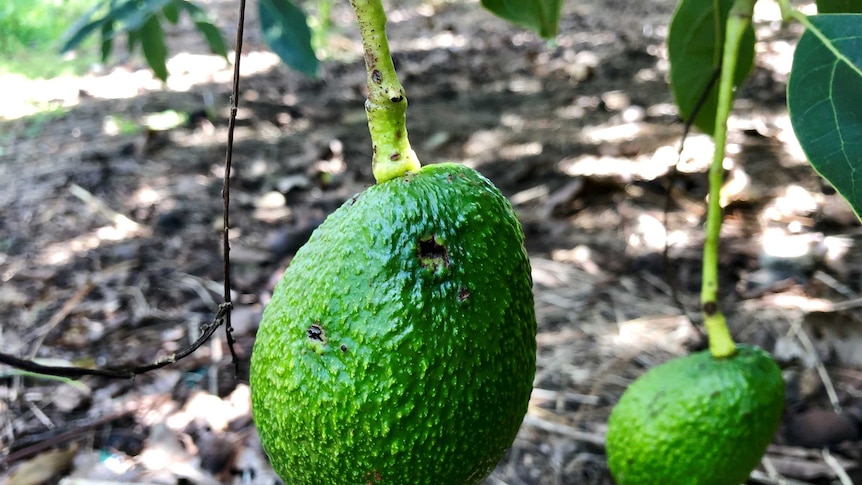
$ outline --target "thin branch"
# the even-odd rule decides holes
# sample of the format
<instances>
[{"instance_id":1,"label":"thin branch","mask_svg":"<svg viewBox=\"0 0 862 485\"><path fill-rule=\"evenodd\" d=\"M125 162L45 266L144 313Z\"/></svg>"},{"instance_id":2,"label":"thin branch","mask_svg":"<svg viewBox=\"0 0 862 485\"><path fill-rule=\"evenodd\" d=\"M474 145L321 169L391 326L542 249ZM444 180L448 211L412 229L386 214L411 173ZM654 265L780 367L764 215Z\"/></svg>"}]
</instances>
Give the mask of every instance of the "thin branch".
<instances>
[{"instance_id":1,"label":"thin branch","mask_svg":"<svg viewBox=\"0 0 862 485\"><path fill-rule=\"evenodd\" d=\"M190 346L150 364L132 367L106 368L93 368L70 366L53 366L43 365L31 360L23 359L8 354L0 353L0 364L5 364L26 371L42 374L77 379L88 375L112 378L133 378L137 375L161 368L174 363L193 353L207 341L221 325L225 324L226 316L230 314L232 304L227 302L219 305L217 314L212 321L201 326L202 335Z\"/></svg>"},{"instance_id":2,"label":"thin branch","mask_svg":"<svg viewBox=\"0 0 862 485\"><path fill-rule=\"evenodd\" d=\"M229 182L232 166L232 153L239 91L240 67L246 0L241 0L237 30L237 44L235 54L228 136L222 194L223 200L223 241L224 303L220 304L212 322L201 325L201 336L188 347L150 364L132 367L104 368L93 368L70 366L52 366L40 364L32 360L24 359L0 352L0 363L29 372L75 379L87 376L97 376L111 378L133 378L138 375L170 365L190 355L207 342L219 327L224 325L235 371L235 376L239 374L239 359L234 347L230 317L233 306L231 299L231 281L229 251L229 212L230 190ZM68 302L61 310L60 315L64 315L74 307L87 292L82 291ZM87 201L86 195L82 197L79 190L75 195ZM48 329L60 321L53 324L49 322Z\"/></svg>"},{"instance_id":3,"label":"thin branch","mask_svg":"<svg viewBox=\"0 0 862 485\"><path fill-rule=\"evenodd\" d=\"M237 27L230 115L229 122L222 195L223 201L223 262L224 284L224 298L225 304L229 305L225 320L225 328L226 338L234 366L235 378L239 373L239 360L234 347L234 340L232 334L231 316L230 307L232 307L231 294L231 274L229 232L230 228L229 210L230 200L230 179L232 168L232 156L236 118L238 110L239 85L240 81L240 65L242 48L246 0L240 0L239 11L239 17Z\"/></svg>"}]
</instances>

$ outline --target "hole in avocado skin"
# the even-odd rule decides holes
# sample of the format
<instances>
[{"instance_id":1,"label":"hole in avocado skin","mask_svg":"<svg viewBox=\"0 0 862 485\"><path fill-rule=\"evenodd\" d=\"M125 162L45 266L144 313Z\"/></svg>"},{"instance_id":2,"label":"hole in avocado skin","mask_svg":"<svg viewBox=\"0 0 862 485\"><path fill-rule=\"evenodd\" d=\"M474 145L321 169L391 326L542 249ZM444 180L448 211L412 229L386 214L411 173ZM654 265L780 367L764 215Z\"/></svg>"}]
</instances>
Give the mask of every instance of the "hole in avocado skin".
<instances>
[{"instance_id":1,"label":"hole in avocado skin","mask_svg":"<svg viewBox=\"0 0 862 485\"><path fill-rule=\"evenodd\" d=\"M326 342L326 337L324 331L322 327L319 323L313 323L307 330L307 336L309 340L315 340L324 343Z\"/></svg>"},{"instance_id":2,"label":"hole in avocado skin","mask_svg":"<svg viewBox=\"0 0 862 485\"><path fill-rule=\"evenodd\" d=\"M420 238L418 246L418 256L420 263L423 267L429 267L435 269L441 266L445 268L449 266L449 261L447 251L445 247L439 243L436 236L433 235Z\"/></svg>"}]
</instances>

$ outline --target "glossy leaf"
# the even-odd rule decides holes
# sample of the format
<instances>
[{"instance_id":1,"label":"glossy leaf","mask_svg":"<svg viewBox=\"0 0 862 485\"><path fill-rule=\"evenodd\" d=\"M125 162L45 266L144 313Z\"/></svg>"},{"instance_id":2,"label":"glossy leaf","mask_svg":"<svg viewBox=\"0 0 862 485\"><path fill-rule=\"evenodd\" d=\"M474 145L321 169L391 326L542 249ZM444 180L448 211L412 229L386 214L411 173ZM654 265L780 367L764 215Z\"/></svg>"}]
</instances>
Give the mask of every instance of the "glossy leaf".
<instances>
[{"instance_id":1,"label":"glossy leaf","mask_svg":"<svg viewBox=\"0 0 862 485\"><path fill-rule=\"evenodd\" d=\"M538 33L542 37L548 39L557 36L558 27L563 0L482 0L481 5L497 16Z\"/></svg>"},{"instance_id":2,"label":"glossy leaf","mask_svg":"<svg viewBox=\"0 0 862 485\"><path fill-rule=\"evenodd\" d=\"M816 4L818 13L820 14L833 13L862 13L862 0L817 0Z\"/></svg>"},{"instance_id":3,"label":"glossy leaf","mask_svg":"<svg viewBox=\"0 0 862 485\"><path fill-rule=\"evenodd\" d=\"M290 67L310 76L316 75L319 63L311 44L311 33L307 23L306 15L302 10L288 0L259 0L259 15L264 39L271 49Z\"/></svg>"},{"instance_id":4,"label":"glossy leaf","mask_svg":"<svg viewBox=\"0 0 862 485\"><path fill-rule=\"evenodd\" d=\"M163 30L157 17L151 16L143 25L139 31L141 36L140 41L143 52L148 64L156 76L163 81L166 81L168 74L166 65L167 53L168 53Z\"/></svg>"},{"instance_id":5,"label":"glossy leaf","mask_svg":"<svg viewBox=\"0 0 862 485\"><path fill-rule=\"evenodd\" d=\"M862 214L862 14L829 14L809 17L812 27L806 30L796 47L788 88L788 107L794 131L811 164L850 204L858 216Z\"/></svg>"},{"instance_id":6,"label":"glossy leaf","mask_svg":"<svg viewBox=\"0 0 862 485\"><path fill-rule=\"evenodd\" d=\"M700 104L693 124L703 132L711 135L714 131L718 92L718 76L724 39L724 28L733 0L682 0L678 6L671 21L668 37L671 89L682 119L689 120ZM753 63L755 38L753 29L749 27L742 41L735 70L734 83L737 87L748 77ZM718 12L715 7L717 2L719 6ZM716 24L720 25L720 29L716 29Z\"/></svg>"}]
</instances>

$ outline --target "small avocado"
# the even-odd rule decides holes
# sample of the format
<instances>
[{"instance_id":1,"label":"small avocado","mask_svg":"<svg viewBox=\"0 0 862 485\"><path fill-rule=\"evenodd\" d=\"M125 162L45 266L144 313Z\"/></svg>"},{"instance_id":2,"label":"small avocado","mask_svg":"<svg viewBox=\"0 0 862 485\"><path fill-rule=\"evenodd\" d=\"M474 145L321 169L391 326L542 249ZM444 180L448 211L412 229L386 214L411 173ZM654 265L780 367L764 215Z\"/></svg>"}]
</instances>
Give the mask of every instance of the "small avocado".
<instances>
[{"instance_id":1,"label":"small avocado","mask_svg":"<svg viewBox=\"0 0 862 485\"><path fill-rule=\"evenodd\" d=\"M530 266L520 225L508 201L484 176L462 164L434 164L370 187L332 213L295 255L266 308L252 352L250 378L254 421L272 465L286 483L293 485L383 484L440 485L474 484L488 475L511 444L527 410L536 364L536 326Z\"/></svg>"},{"instance_id":2,"label":"small avocado","mask_svg":"<svg viewBox=\"0 0 862 485\"><path fill-rule=\"evenodd\" d=\"M744 482L759 462L778 427L784 407L784 383L780 370L768 353L754 346L737 345L737 352L727 358L716 358L707 350L671 360L650 370L630 385L610 414L606 439L606 446L609 468L618 485L738 485Z\"/></svg>"}]
</instances>

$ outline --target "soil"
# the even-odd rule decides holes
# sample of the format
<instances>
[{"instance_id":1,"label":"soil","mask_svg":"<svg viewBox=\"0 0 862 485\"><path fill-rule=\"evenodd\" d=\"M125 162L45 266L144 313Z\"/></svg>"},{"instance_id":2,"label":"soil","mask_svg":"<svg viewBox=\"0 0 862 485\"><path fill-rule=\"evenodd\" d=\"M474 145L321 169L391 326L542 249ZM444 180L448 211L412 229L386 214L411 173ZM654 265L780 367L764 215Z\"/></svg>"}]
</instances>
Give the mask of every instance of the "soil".
<instances>
[{"instance_id":1,"label":"soil","mask_svg":"<svg viewBox=\"0 0 862 485\"><path fill-rule=\"evenodd\" d=\"M682 129L668 88L665 40L674 2L579 1L566 6L557 40L551 44L489 15L474 1L404 1L391 6L390 31L396 64L410 100L408 127L415 148L424 162L457 161L481 170L511 199L524 226L533 268L538 325L538 370L530 409L515 443L485 484L612 484L602 446L608 412L629 383L651 366L705 346L698 308L707 168L713 150L709 137L693 132L678 158ZM182 23L170 30L171 74L166 87L155 81L139 59L131 57L83 77L36 81L2 77L0 112L0 352L56 365L134 366L164 358L192 344L223 300L222 193L231 85L231 66L210 54L192 26ZM247 368L260 311L291 256L328 213L371 183L370 143L363 111L365 74L350 11L338 2L319 79L306 78L285 68L261 41L254 12L249 12L230 189L232 323L238 373L221 330L188 358L131 380L47 378L0 365L0 474L9 483L83 483L87 480L158 483L279 483L263 456L248 410ZM731 123L721 260L722 304L736 340L761 345L773 354L786 374L788 409L781 430L749 483L850 483L861 480L862 360L860 230L854 213L808 166L789 128L784 97L792 50L801 30L781 23L771 4L757 7L758 58L752 76L739 93ZM237 16L235 2L216 0L205 4L230 40ZM187 120L169 129L146 128L147 116L170 110L184 114Z\"/></svg>"}]
</instances>

